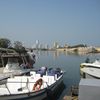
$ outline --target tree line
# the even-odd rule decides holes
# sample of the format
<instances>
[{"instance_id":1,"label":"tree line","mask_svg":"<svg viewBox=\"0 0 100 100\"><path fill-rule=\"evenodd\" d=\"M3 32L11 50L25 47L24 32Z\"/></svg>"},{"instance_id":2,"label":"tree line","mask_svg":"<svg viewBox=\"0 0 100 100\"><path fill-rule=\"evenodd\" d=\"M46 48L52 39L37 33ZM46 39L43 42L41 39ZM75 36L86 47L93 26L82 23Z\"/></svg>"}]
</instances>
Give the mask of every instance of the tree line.
<instances>
[{"instance_id":1,"label":"tree line","mask_svg":"<svg viewBox=\"0 0 100 100\"><path fill-rule=\"evenodd\" d=\"M0 48L3 48L12 49L19 53L26 53L25 47L23 46L22 42L18 41L14 41L14 43L10 43L12 42L8 39L6 38L0 38Z\"/></svg>"}]
</instances>

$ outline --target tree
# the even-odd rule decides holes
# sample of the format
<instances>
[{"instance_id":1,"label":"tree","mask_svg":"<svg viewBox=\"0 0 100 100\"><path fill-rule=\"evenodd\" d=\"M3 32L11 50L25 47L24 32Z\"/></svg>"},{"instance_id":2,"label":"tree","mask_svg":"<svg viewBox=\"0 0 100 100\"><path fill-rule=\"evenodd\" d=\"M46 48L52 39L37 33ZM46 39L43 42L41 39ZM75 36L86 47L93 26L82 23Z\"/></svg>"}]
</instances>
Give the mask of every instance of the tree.
<instances>
[{"instance_id":1,"label":"tree","mask_svg":"<svg viewBox=\"0 0 100 100\"><path fill-rule=\"evenodd\" d=\"M19 41L15 41L14 44L14 48L21 49L23 46L21 42Z\"/></svg>"},{"instance_id":2,"label":"tree","mask_svg":"<svg viewBox=\"0 0 100 100\"><path fill-rule=\"evenodd\" d=\"M11 41L9 39L5 38L1 38L0 41L0 47L2 48L6 48L10 47L11 43Z\"/></svg>"},{"instance_id":3,"label":"tree","mask_svg":"<svg viewBox=\"0 0 100 100\"><path fill-rule=\"evenodd\" d=\"M16 52L21 53L26 53L25 47L24 47L20 41L15 41L14 44L14 50L15 48Z\"/></svg>"}]
</instances>

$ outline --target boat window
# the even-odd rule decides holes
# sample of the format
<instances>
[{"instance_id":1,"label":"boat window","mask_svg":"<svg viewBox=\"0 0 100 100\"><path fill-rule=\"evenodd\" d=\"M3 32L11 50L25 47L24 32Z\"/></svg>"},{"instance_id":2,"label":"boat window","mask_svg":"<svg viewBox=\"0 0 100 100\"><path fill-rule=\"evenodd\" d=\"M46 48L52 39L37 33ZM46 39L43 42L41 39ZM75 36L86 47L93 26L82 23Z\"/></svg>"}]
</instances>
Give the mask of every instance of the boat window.
<instances>
[{"instance_id":1,"label":"boat window","mask_svg":"<svg viewBox=\"0 0 100 100\"><path fill-rule=\"evenodd\" d=\"M16 58L8 58L8 63L18 63L18 59Z\"/></svg>"}]
</instances>

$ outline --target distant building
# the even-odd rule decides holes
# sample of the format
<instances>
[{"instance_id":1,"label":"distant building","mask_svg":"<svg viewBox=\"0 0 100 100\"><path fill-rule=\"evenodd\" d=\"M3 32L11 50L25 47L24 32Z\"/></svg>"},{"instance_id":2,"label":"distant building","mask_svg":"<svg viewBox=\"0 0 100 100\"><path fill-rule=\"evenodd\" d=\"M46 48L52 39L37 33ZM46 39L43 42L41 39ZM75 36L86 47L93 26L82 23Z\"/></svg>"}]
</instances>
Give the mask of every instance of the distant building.
<instances>
[{"instance_id":1,"label":"distant building","mask_svg":"<svg viewBox=\"0 0 100 100\"><path fill-rule=\"evenodd\" d=\"M39 40L36 40L36 44L39 44Z\"/></svg>"},{"instance_id":2,"label":"distant building","mask_svg":"<svg viewBox=\"0 0 100 100\"><path fill-rule=\"evenodd\" d=\"M59 48L59 44L56 42L54 42L53 47L54 48L56 49Z\"/></svg>"},{"instance_id":3,"label":"distant building","mask_svg":"<svg viewBox=\"0 0 100 100\"><path fill-rule=\"evenodd\" d=\"M39 49L39 40L36 40L36 49Z\"/></svg>"},{"instance_id":4,"label":"distant building","mask_svg":"<svg viewBox=\"0 0 100 100\"><path fill-rule=\"evenodd\" d=\"M64 48L68 48L69 47L66 43L64 46Z\"/></svg>"},{"instance_id":5,"label":"distant building","mask_svg":"<svg viewBox=\"0 0 100 100\"><path fill-rule=\"evenodd\" d=\"M49 45L47 44L45 44L45 49L49 49Z\"/></svg>"},{"instance_id":6,"label":"distant building","mask_svg":"<svg viewBox=\"0 0 100 100\"><path fill-rule=\"evenodd\" d=\"M43 47L43 45L41 44L39 44L39 49L42 49Z\"/></svg>"}]
</instances>

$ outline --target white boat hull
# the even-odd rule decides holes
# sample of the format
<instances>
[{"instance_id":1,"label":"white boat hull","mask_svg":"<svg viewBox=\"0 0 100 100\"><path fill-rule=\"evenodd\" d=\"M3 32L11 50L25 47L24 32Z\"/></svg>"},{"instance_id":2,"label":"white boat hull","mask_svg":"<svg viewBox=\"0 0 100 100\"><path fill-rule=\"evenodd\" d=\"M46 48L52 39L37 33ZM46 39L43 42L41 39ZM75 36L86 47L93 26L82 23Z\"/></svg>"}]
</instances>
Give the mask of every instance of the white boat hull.
<instances>
[{"instance_id":1,"label":"white boat hull","mask_svg":"<svg viewBox=\"0 0 100 100\"><path fill-rule=\"evenodd\" d=\"M93 62L81 63L80 66L80 72L82 77L85 78L93 78L100 79L100 60L96 60Z\"/></svg>"},{"instance_id":2,"label":"white boat hull","mask_svg":"<svg viewBox=\"0 0 100 100\"><path fill-rule=\"evenodd\" d=\"M13 95L15 94L9 95L0 96L0 100L17 100L21 99L26 100L24 99L29 100L31 100L33 98L35 100L41 100L47 96L45 88L44 90L42 90L36 93L37 92L34 93L30 92L32 93L19 94L17 94Z\"/></svg>"},{"instance_id":3,"label":"white boat hull","mask_svg":"<svg viewBox=\"0 0 100 100\"><path fill-rule=\"evenodd\" d=\"M57 81L53 84L51 85L47 88L41 89L42 90L35 92L37 91L33 92L23 93L18 94L14 94L2 95L0 96L0 100L20 100L18 99L27 100L33 100L31 99L36 100L42 100L48 96L51 96L47 93L49 93L49 91L53 93L55 90L56 92L56 90L63 81L63 75L61 75ZM0 91L1 91L1 90L0 89Z\"/></svg>"},{"instance_id":4,"label":"white boat hull","mask_svg":"<svg viewBox=\"0 0 100 100\"><path fill-rule=\"evenodd\" d=\"M95 78L100 79L100 69L96 68L95 68L83 67L85 68L81 68L81 74L83 77L84 78Z\"/></svg>"}]
</instances>

